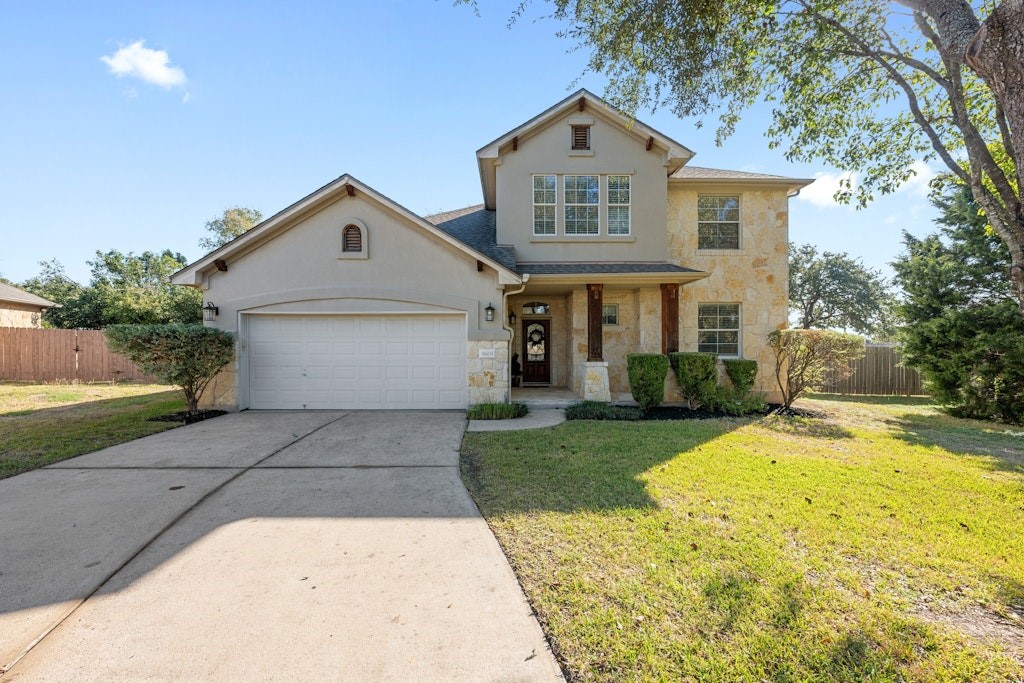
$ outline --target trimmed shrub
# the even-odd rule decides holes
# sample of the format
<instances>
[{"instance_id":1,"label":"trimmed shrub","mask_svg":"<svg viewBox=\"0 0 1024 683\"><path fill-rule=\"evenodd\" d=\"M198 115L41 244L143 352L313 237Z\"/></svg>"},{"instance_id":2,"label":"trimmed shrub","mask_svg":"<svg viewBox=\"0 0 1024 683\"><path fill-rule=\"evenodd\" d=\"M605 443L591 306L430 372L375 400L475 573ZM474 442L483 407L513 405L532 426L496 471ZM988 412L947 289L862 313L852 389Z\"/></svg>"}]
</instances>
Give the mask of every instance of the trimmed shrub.
<instances>
[{"instance_id":1,"label":"trimmed shrub","mask_svg":"<svg viewBox=\"0 0 1024 683\"><path fill-rule=\"evenodd\" d=\"M783 404L787 409L805 390L819 388L828 378L843 379L853 374L849 363L864 356L865 350L864 339L855 335L823 330L794 329L790 330L776 330L769 335L768 343L776 359L775 372L778 385L783 396Z\"/></svg>"},{"instance_id":2,"label":"trimmed shrub","mask_svg":"<svg viewBox=\"0 0 1024 683\"><path fill-rule=\"evenodd\" d=\"M716 405L719 391L718 382L717 358L716 354L689 352L675 352L668 355L677 379L681 396L691 410L703 406L712 407Z\"/></svg>"},{"instance_id":3,"label":"trimmed shrub","mask_svg":"<svg viewBox=\"0 0 1024 683\"><path fill-rule=\"evenodd\" d=\"M636 421L641 420L642 412L636 408L623 406L614 406L608 403L593 401L584 401L568 406L565 410L566 420L603 420Z\"/></svg>"},{"instance_id":4,"label":"trimmed shrub","mask_svg":"<svg viewBox=\"0 0 1024 683\"><path fill-rule=\"evenodd\" d=\"M627 370L632 396L644 411L657 406L662 402L664 395L664 383L669 367L669 361L667 357L661 354L627 354Z\"/></svg>"},{"instance_id":5,"label":"trimmed shrub","mask_svg":"<svg viewBox=\"0 0 1024 683\"><path fill-rule=\"evenodd\" d=\"M756 360L740 359L726 359L723 361L726 372L730 379L735 390L742 396L746 396L752 389L757 376L758 364Z\"/></svg>"},{"instance_id":6,"label":"trimmed shrub","mask_svg":"<svg viewBox=\"0 0 1024 683\"><path fill-rule=\"evenodd\" d=\"M524 417L528 412L528 406L518 403L484 403L471 406L467 411L467 418L473 420L489 420L512 419Z\"/></svg>"},{"instance_id":7,"label":"trimmed shrub","mask_svg":"<svg viewBox=\"0 0 1024 683\"><path fill-rule=\"evenodd\" d=\"M109 350L127 357L139 366L143 371L180 388L186 401L189 415L199 415L198 400L213 377L234 358L234 337L229 333L215 328L194 324L173 323L150 325L112 325L105 329Z\"/></svg>"}]
</instances>

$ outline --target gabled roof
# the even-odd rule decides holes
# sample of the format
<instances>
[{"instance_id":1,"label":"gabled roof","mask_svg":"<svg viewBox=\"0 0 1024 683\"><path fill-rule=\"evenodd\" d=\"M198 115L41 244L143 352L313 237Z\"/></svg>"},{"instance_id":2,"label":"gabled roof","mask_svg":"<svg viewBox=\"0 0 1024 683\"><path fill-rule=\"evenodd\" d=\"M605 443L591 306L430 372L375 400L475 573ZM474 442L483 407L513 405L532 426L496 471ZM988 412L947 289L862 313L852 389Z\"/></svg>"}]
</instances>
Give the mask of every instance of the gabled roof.
<instances>
[{"instance_id":1,"label":"gabled roof","mask_svg":"<svg viewBox=\"0 0 1024 683\"><path fill-rule=\"evenodd\" d=\"M496 245L496 212L485 208L481 204L424 217L425 219L450 235L478 251L489 256L511 270L516 270L515 252L513 245Z\"/></svg>"},{"instance_id":2,"label":"gabled roof","mask_svg":"<svg viewBox=\"0 0 1024 683\"><path fill-rule=\"evenodd\" d=\"M204 274L217 266L215 261L222 260L228 262L257 248L274 236L288 229L312 212L350 193L356 192L396 214L446 244L497 270L500 284L517 284L522 281L512 268L460 240L348 174L345 174L303 198L229 242L172 275L171 282L178 285L201 286Z\"/></svg>"},{"instance_id":3,"label":"gabled roof","mask_svg":"<svg viewBox=\"0 0 1024 683\"><path fill-rule=\"evenodd\" d=\"M813 183L815 179L806 179L786 177L777 175L692 166L686 165L676 170L669 176L670 182L716 183L762 184L787 185L791 193L795 193L801 188Z\"/></svg>"},{"instance_id":4,"label":"gabled roof","mask_svg":"<svg viewBox=\"0 0 1024 683\"><path fill-rule=\"evenodd\" d=\"M9 302L37 306L41 308L51 308L57 306L56 303L11 285L0 282L0 302Z\"/></svg>"},{"instance_id":5,"label":"gabled roof","mask_svg":"<svg viewBox=\"0 0 1024 683\"><path fill-rule=\"evenodd\" d=\"M588 113L596 114L623 126L624 131L642 140L653 139L653 143L664 151L669 168L673 171L693 157L694 153L680 143L638 120L634 119L585 89L580 89L560 102L477 150L477 155L485 206L488 210L496 208L495 186L496 182L495 166L502 149L512 144L514 139L524 140L536 131L545 128L554 120L578 106L581 99L585 101Z\"/></svg>"}]
</instances>

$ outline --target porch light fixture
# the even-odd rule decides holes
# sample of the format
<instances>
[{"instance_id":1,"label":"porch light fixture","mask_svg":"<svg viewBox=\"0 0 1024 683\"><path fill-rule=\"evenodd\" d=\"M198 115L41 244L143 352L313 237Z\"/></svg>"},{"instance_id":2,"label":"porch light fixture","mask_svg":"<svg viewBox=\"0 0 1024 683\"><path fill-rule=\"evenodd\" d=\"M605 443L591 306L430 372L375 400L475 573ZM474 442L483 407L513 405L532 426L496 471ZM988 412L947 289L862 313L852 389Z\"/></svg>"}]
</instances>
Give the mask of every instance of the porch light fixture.
<instances>
[{"instance_id":1,"label":"porch light fixture","mask_svg":"<svg viewBox=\"0 0 1024 683\"><path fill-rule=\"evenodd\" d=\"M493 321L494 319L495 309L491 303L489 302L488 306L485 309L485 321Z\"/></svg>"},{"instance_id":2,"label":"porch light fixture","mask_svg":"<svg viewBox=\"0 0 1024 683\"><path fill-rule=\"evenodd\" d=\"M204 321L208 322L213 321L218 317L219 311L218 307L211 302L207 302L203 309L204 317Z\"/></svg>"},{"instance_id":3,"label":"porch light fixture","mask_svg":"<svg viewBox=\"0 0 1024 683\"><path fill-rule=\"evenodd\" d=\"M514 327L516 323L517 319L517 318L514 312L510 312L508 318L510 327Z\"/></svg>"}]
</instances>

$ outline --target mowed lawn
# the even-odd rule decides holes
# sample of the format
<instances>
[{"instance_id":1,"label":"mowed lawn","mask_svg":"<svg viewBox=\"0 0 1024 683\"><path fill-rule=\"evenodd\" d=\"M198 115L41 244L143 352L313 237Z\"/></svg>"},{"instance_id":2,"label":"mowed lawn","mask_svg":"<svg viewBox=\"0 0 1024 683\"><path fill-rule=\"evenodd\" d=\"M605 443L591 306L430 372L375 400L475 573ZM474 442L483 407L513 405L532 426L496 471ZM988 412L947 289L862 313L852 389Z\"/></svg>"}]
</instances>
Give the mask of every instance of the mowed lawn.
<instances>
[{"instance_id":1,"label":"mowed lawn","mask_svg":"<svg viewBox=\"0 0 1024 683\"><path fill-rule=\"evenodd\" d=\"M179 391L165 385L124 384L40 384L0 383L0 479L78 455L179 426L179 422L153 421L149 419L183 411L186 407Z\"/></svg>"},{"instance_id":2,"label":"mowed lawn","mask_svg":"<svg viewBox=\"0 0 1024 683\"><path fill-rule=\"evenodd\" d=\"M463 477L505 551L572 681L1021 681L1024 672L1024 429L950 418L920 399L852 400L823 396L797 404L827 413L825 419L768 417L645 423L580 421L540 430L467 434L463 447Z\"/></svg>"}]
</instances>

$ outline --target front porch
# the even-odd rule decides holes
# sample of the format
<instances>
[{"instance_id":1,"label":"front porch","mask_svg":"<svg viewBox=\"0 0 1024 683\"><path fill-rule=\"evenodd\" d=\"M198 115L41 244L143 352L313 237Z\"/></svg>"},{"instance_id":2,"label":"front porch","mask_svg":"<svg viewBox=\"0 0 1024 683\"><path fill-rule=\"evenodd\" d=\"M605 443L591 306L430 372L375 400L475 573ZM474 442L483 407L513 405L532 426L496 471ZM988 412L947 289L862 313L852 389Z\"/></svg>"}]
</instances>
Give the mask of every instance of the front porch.
<instances>
[{"instance_id":1,"label":"front porch","mask_svg":"<svg viewBox=\"0 0 1024 683\"><path fill-rule=\"evenodd\" d=\"M511 391L511 401L515 403L521 403L532 409L541 409L564 408L583 400L579 394L566 387L513 387ZM620 405L637 405L630 392L611 392L612 403Z\"/></svg>"}]
</instances>

